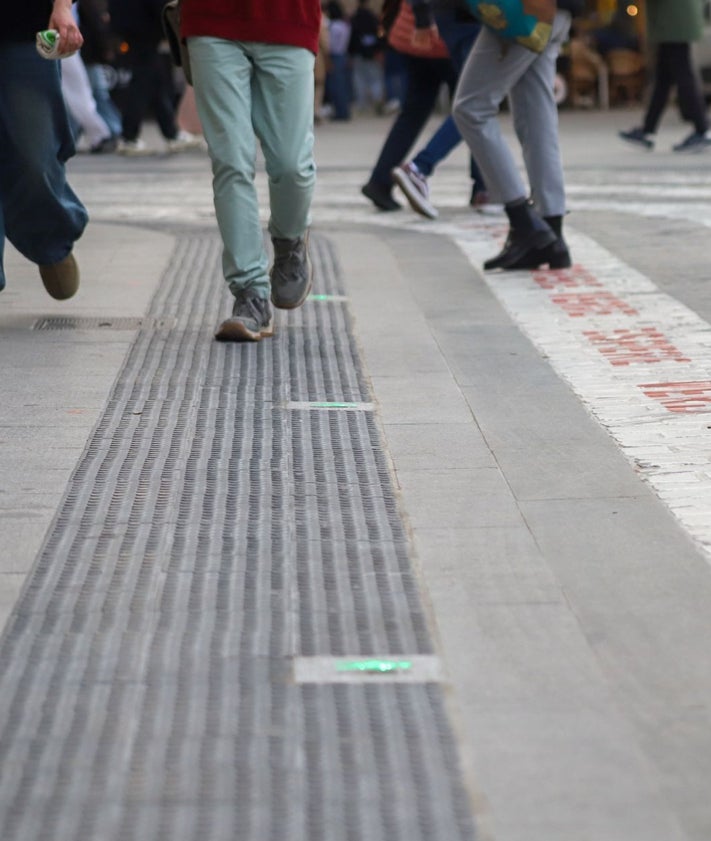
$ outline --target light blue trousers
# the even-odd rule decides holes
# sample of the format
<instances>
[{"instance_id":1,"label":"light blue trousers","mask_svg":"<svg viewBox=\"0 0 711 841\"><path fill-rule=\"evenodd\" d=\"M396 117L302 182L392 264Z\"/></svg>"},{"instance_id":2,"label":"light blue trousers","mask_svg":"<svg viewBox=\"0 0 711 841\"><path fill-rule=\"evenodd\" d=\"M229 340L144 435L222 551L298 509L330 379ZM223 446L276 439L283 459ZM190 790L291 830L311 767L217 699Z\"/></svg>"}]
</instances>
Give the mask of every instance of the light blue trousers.
<instances>
[{"instance_id":1,"label":"light blue trousers","mask_svg":"<svg viewBox=\"0 0 711 841\"><path fill-rule=\"evenodd\" d=\"M509 95L516 135L521 145L532 198L542 216L563 216L566 211L564 181L558 134L558 114L553 90L557 59L561 46L567 40L571 20L569 11L558 11L555 17L550 41L542 53L538 54L516 43L505 43L487 27L483 27L471 51L460 76L453 106L454 119L483 173L488 189L505 204L527 196L529 192L519 174L515 160L503 137L497 117L502 100Z\"/></svg>"},{"instance_id":2,"label":"light blue trousers","mask_svg":"<svg viewBox=\"0 0 711 841\"><path fill-rule=\"evenodd\" d=\"M225 40L211 37L192 37L188 42L197 107L212 162L214 202L217 220L223 244L223 274L234 296L241 299L246 294L269 298L268 256L264 245L255 180L257 139L263 152L268 178L270 206L269 234L274 238L295 239L303 235L310 223L310 208L315 182L313 117L314 111L314 55L306 49L289 46Z\"/></svg>"}]
</instances>

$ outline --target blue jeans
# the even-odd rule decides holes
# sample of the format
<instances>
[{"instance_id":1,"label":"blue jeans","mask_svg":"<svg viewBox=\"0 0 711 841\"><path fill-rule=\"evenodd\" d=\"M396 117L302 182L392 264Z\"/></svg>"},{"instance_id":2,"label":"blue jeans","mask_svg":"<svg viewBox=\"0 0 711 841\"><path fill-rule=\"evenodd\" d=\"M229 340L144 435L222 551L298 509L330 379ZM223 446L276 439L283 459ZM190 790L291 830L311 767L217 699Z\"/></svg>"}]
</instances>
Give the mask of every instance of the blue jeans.
<instances>
[{"instance_id":1,"label":"blue jeans","mask_svg":"<svg viewBox=\"0 0 711 841\"><path fill-rule=\"evenodd\" d=\"M441 38L446 44L450 54L450 59L457 77L459 76L481 26L475 22L463 22L456 20L455 12L443 12L437 14L436 19ZM443 122L424 148L417 155L413 161L423 175L430 176L437 164L442 160L461 142L462 138L451 114ZM475 191L483 191L485 187L484 179L473 157L470 157L470 173Z\"/></svg>"},{"instance_id":2,"label":"blue jeans","mask_svg":"<svg viewBox=\"0 0 711 841\"><path fill-rule=\"evenodd\" d=\"M334 109L333 116L336 120L350 120L351 83L348 56L344 54L330 54L331 67L326 77L326 97Z\"/></svg>"},{"instance_id":3,"label":"blue jeans","mask_svg":"<svg viewBox=\"0 0 711 841\"><path fill-rule=\"evenodd\" d=\"M391 170L406 160L407 156L434 109L441 84L446 84L453 90L456 78L451 62L448 58L433 59L406 55L407 81L404 99L401 108L387 136L371 174L369 181L389 191L392 187Z\"/></svg>"},{"instance_id":4,"label":"blue jeans","mask_svg":"<svg viewBox=\"0 0 711 841\"><path fill-rule=\"evenodd\" d=\"M85 228L88 218L86 210L66 182L65 163L74 153L74 145L60 84L60 62L40 58L33 43L0 43L0 195L0 290L6 285L2 263L5 237L29 260L39 265L55 264L66 257Z\"/></svg>"},{"instance_id":5,"label":"blue jeans","mask_svg":"<svg viewBox=\"0 0 711 841\"><path fill-rule=\"evenodd\" d=\"M120 137L122 130L122 115L111 98L107 78L107 68L101 64L87 64L86 68L99 115L103 118L114 137Z\"/></svg>"}]
</instances>

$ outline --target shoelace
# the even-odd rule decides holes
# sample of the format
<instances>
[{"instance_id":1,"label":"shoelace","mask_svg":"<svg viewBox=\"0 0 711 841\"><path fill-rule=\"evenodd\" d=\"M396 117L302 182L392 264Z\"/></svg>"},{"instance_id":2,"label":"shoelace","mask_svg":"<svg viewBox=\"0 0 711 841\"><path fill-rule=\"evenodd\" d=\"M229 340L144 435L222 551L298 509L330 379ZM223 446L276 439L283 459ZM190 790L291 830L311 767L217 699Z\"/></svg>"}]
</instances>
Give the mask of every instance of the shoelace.
<instances>
[{"instance_id":1,"label":"shoelace","mask_svg":"<svg viewBox=\"0 0 711 841\"><path fill-rule=\"evenodd\" d=\"M301 250L303 246L298 240L291 249L284 253L275 254L274 266L282 267L290 261L295 260L301 262ZM295 282L300 279L295 274L290 277L287 273L284 278L288 282Z\"/></svg>"}]
</instances>

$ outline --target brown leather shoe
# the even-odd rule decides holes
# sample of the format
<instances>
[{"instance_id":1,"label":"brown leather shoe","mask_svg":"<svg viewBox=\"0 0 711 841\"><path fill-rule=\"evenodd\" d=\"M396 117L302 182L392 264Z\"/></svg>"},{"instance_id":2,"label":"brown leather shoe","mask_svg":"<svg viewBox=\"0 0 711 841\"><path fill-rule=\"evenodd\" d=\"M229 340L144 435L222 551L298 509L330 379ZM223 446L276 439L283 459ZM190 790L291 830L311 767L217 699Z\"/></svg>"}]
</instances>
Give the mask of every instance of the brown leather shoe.
<instances>
[{"instance_id":1,"label":"brown leather shoe","mask_svg":"<svg viewBox=\"0 0 711 841\"><path fill-rule=\"evenodd\" d=\"M58 300L64 300L70 298L77 292L79 285L79 270L78 265L72 253L57 263L46 265L40 265L39 269L40 275L46 290L52 297Z\"/></svg>"}]
</instances>

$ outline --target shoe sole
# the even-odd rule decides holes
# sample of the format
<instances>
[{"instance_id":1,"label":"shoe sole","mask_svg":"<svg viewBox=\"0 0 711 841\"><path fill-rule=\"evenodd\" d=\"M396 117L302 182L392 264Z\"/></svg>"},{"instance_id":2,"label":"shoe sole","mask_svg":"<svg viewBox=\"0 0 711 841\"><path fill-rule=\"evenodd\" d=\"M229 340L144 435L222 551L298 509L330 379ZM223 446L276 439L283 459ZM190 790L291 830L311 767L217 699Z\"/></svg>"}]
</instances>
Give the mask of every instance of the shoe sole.
<instances>
[{"instance_id":1,"label":"shoe sole","mask_svg":"<svg viewBox=\"0 0 711 841\"><path fill-rule=\"evenodd\" d=\"M711 150L711 144L707 145L701 145L693 147L683 148L673 148L673 152L677 154L701 154Z\"/></svg>"},{"instance_id":2,"label":"shoe sole","mask_svg":"<svg viewBox=\"0 0 711 841\"><path fill-rule=\"evenodd\" d=\"M65 259L56 264L39 266L40 277L48 294L56 300L66 300L74 296L78 290L80 282L79 267L73 254L69 254Z\"/></svg>"},{"instance_id":3,"label":"shoe sole","mask_svg":"<svg viewBox=\"0 0 711 841\"><path fill-rule=\"evenodd\" d=\"M394 168L391 173L393 180L398 185L405 195L412 209L421 215L433 220L438 218L438 212L422 195L413 185L405 171L400 168Z\"/></svg>"},{"instance_id":4,"label":"shoe sole","mask_svg":"<svg viewBox=\"0 0 711 841\"><path fill-rule=\"evenodd\" d=\"M400 210L402 206L398 202L393 199L391 204L387 204L380 199L377 195L369 193L366 187L361 188L361 193L381 211L390 212Z\"/></svg>"},{"instance_id":5,"label":"shoe sole","mask_svg":"<svg viewBox=\"0 0 711 841\"><path fill-rule=\"evenodd\" d=\"M272 337L274 333L273 319L268 326L257 332L249 330L243 322L231 318L224 321L220 326L215 334L215 339L219 341L232 342L257 342L264 338Z\"/></svg>"},{"instance_id":6,"label":"shoe sole","mask_svg":"<svg viewBox=\"0 0 711 841\"><path fill-rule=\"evenodd\" d=\"M629 138L622 137L621 135L618 135L619 139L628 144L644 150L650 152L654 150L654 145L648 145L642 141Z\"/></svg>"}]
</instances>

